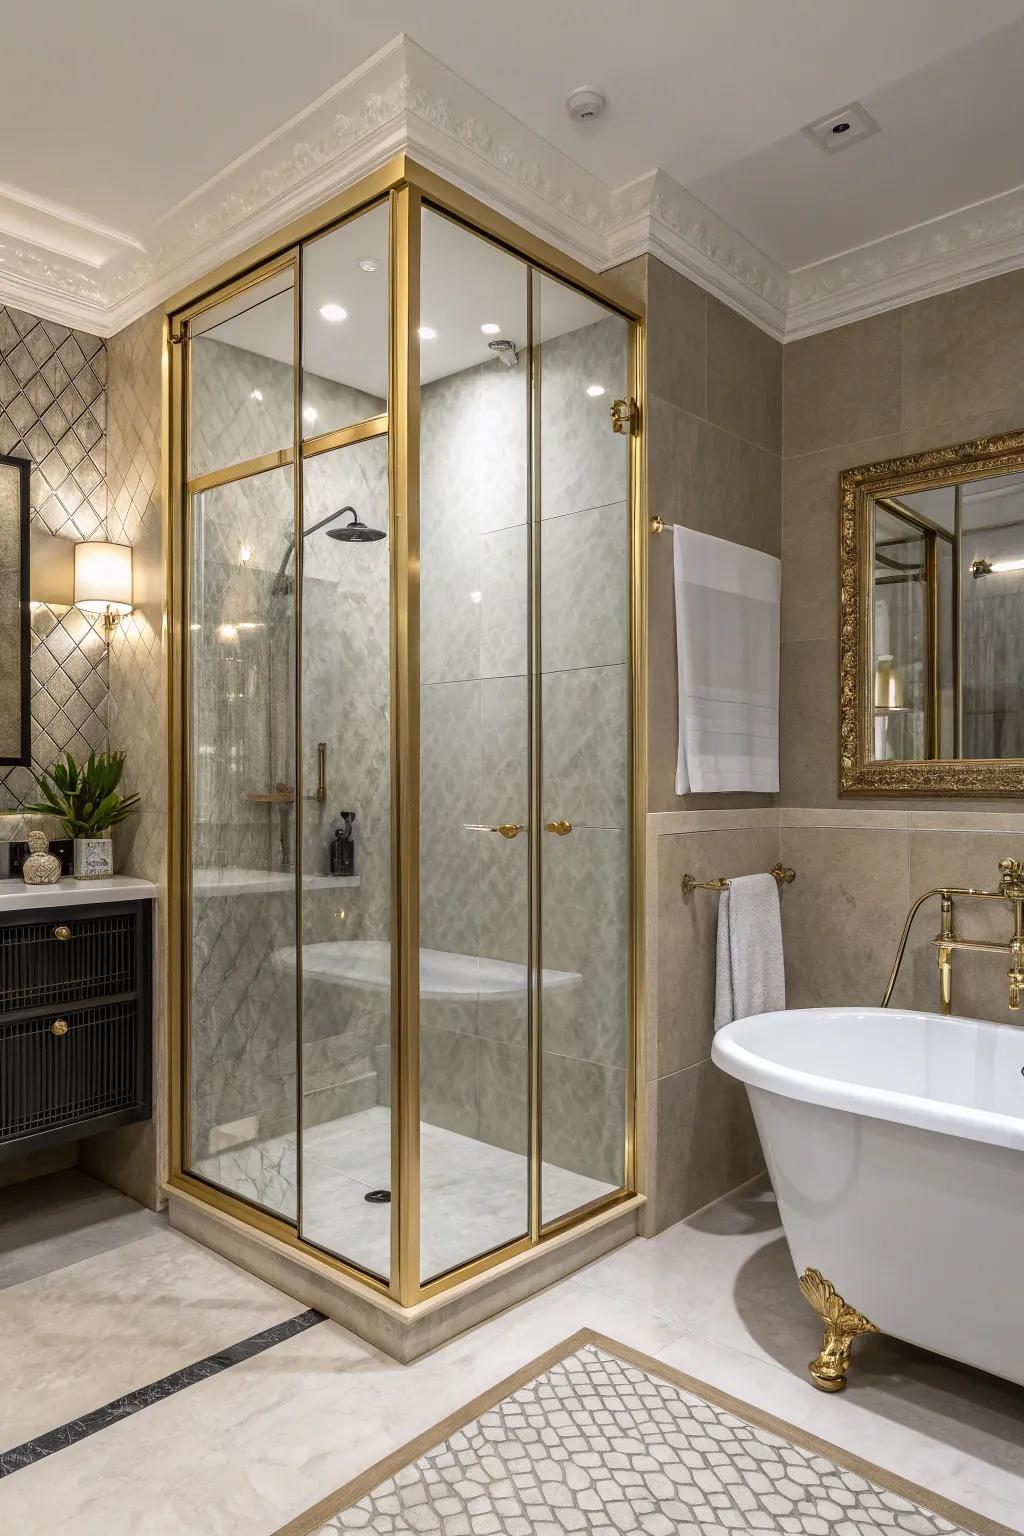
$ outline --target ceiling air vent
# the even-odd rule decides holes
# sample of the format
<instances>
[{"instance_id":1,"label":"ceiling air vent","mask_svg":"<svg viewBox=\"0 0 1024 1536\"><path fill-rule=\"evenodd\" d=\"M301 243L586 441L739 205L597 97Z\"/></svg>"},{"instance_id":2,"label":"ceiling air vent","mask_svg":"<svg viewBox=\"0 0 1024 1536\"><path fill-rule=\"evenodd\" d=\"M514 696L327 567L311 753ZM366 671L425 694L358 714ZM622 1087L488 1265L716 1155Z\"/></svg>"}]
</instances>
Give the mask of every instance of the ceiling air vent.
<instances>
[{"instance_id":1,"label":"ceiling air vent","mask_svg":"<svg viewBox=\"0 0 1024 1536\"><path fill-rule=\"evenodd\" d=\"M838 152L880 131L879 125L860 103L853 103L802 128L802 132L815 142L824 152L830 154Z\"/></svg>"}]
</instances>

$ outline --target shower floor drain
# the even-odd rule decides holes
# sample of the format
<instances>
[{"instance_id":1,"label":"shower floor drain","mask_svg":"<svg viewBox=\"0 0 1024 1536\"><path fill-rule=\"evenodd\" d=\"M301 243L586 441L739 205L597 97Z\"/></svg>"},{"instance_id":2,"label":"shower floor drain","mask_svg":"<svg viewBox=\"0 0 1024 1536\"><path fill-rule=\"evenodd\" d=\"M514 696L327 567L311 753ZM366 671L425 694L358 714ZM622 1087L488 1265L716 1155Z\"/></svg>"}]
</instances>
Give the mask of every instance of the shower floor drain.
<instances>
[{"instance_id":1,"label":"shower floor drain","mask_svg":"<svg viewBox=\"0 0 1024 1536\"><path fill-rule=\"evenodd\" d=\"M368 1203L376 1203L385 1204L391 1202L391 1194L390 1190L384 1189L371 1190L364 1196L364 1200Z\"/></svg>"}]
</instances>

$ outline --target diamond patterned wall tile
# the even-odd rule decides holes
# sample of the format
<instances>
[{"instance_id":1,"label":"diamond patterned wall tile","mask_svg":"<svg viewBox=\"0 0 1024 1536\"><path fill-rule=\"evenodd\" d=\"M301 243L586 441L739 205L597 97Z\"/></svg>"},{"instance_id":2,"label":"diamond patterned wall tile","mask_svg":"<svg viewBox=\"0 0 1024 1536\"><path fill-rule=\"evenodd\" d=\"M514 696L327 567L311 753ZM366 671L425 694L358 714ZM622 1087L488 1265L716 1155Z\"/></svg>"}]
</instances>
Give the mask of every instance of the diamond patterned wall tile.
<instances>
[{"instance_id":1,"label":"diamond patterned wall tile","mask_svg":"<svg viewBox=\"0 0 1024 1536\"><path fill-rule=\"evenodd\" d=\"M106 439L106 347L104 341L10 307L0 306L0 452L30 459L32 523L56 535L75 540L107 537ZM77 610L38 607L32 616L32 768L0 769L0 811L12 810L37 797L33 773L50 767L56 756L69 749L77 758L106 745L108 698L108 659L99 618L91 620Z\"/></svg>"}]
</instances>

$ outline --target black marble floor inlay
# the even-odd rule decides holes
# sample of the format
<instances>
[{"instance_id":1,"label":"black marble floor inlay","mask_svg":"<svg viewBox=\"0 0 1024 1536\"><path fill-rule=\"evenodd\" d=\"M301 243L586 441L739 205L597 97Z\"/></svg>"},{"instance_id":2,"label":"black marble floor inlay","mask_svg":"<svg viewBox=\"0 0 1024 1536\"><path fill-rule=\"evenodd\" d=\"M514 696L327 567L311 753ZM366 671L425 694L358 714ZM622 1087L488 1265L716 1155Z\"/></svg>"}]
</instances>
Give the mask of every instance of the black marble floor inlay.
<instances>
[{"instance_id":1,"label":"black marble floor inlay","mask_svg":"<svg viewBox=\"0 0 1024 1536\"><path fill-rule=\"evenodd\" d=\"M44 1434L0 1454L0 1478L37 1462L188 1387L198 1383L254 1356L326 1320L323 1314L310 1309L183 1368L155 1382L134 1390L107 1404Z\"/></svg>"}]
</instances>

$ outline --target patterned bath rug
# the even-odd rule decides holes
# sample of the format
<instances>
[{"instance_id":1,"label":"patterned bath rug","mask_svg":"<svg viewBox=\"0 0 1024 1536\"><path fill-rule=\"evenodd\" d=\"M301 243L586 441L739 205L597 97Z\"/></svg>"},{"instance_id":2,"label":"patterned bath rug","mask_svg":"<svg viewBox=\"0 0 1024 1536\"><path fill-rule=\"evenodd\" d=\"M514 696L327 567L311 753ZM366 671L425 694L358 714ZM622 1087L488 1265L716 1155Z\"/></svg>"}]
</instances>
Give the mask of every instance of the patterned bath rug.
<instances>
[{"instance_id":1,"label":"patterned bath rug","mask_svg":"<svg viewBox=\"0 0 1024 1536\"><path fill-rule=\"evenodd\" d=\"M614 1536L925 1536L1022 1536L1009 1528L970 1512L632 1349L584 1329L281 1528L275 1536L334 1536L355 1531L381 1536Z\"/></svg>"}]
</instances>

